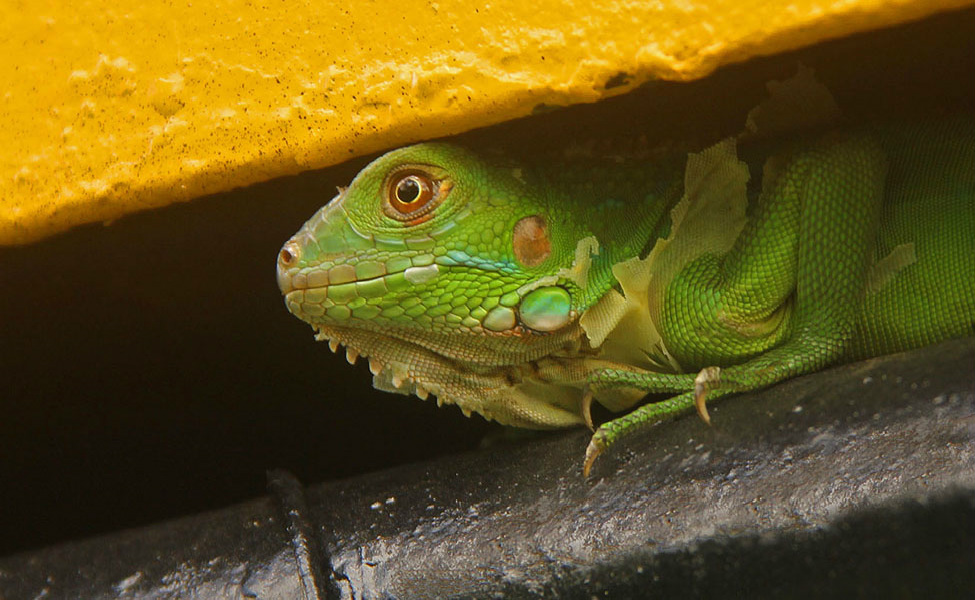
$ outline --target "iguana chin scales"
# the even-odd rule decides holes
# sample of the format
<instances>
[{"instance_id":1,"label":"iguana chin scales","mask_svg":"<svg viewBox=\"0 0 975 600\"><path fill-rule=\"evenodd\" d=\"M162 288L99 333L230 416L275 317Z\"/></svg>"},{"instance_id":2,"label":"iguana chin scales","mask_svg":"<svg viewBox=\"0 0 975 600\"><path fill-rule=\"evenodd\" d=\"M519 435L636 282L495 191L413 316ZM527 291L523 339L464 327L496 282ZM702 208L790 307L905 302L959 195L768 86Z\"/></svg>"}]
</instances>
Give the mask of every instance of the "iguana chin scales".
<instances>
[{"instance_id":1,"label":"iguana chin scales","mask_svg":"<svg viewBox=\"0 0 975 600\"><path fill-rule=\"evenodd\" d=\"M444 143L426 143L389 152L366 167L283 246L278 258L278 282L290 311L313 327L334 351L345 345L348 359L367 356L376 388L438 400L511 426L554 429L591 422L588 405L594 399L617 413L637 406L647 393L674 394L669 399L639 407L598 427L586 452L585 474L601 452L627 431L694 409L707 419L704 400L758 388L831 365L972 334L975 313L975 119L963 116L935 121L870 128L819 128L817 133L787 136L751 165L738 160L734 138L696 154L516 161Z\"/></svg>"}]
</instances>

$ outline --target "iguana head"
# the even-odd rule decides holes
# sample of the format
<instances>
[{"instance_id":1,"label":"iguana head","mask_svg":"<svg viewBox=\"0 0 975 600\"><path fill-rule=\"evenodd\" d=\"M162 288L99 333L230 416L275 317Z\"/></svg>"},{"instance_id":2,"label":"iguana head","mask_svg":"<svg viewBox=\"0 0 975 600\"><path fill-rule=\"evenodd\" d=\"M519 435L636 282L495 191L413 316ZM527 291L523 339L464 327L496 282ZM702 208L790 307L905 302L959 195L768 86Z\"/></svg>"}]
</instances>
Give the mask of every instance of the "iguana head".
<instances>
[{"instance_id":1,"label":"iguana head","mask_svg":"<svg viewBox=\"0 0 975 600\"><path fill-rule=\"evenodd\" d=\"M349 358L368 355L377 388L425 396L429 394L501 422L523 426L562 426L579 422L579 388L583 375L575 363L590 350L578 323L579 314L613 283L607 268L597 276L589 272L590 253L597 251L590 224L558 203L538 174L508 163L487 160L455 145L428 143L396 150L377 159L357 175L353 182L318 212L283 246L278 258L278 282L290 312L313 326L334 350L345 344ZM594 243L584 248L584 238Z\"/></svg>"}]
</instances>

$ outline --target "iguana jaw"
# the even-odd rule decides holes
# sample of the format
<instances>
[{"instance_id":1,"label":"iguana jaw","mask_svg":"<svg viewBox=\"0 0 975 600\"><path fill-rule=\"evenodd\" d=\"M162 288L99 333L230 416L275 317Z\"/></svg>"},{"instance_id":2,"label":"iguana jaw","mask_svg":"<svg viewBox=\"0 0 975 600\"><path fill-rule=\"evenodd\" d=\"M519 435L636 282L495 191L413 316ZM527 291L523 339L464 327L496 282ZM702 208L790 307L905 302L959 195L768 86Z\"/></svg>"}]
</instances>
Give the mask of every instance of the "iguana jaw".
<instances>
[{"instance_id":1,"label":"iguana jaw","mask_svg":"<svg viewBox=\"0 0 975 600\"><path fill-rule=\"evenodd\" d=\"M431 394L436 395L438 404L456 404L467 417L473 412L506 425L534 428L556 428L582 423L581 410L584 364L591 352L584 343L581 329L576 325L528 344L519 339L494 340L498 353L472 348L474 341L408 330L387 329L379 332L370 324L357 323L355 328L313 323L318 341L327 341L333 352L345 345L347 358L352 364L360 357L367 357L376 389L404 394L414 394L424 400ZM475 360L485 356L505 357L505 361L488 364Z\"/></svg>"}]
</instances>

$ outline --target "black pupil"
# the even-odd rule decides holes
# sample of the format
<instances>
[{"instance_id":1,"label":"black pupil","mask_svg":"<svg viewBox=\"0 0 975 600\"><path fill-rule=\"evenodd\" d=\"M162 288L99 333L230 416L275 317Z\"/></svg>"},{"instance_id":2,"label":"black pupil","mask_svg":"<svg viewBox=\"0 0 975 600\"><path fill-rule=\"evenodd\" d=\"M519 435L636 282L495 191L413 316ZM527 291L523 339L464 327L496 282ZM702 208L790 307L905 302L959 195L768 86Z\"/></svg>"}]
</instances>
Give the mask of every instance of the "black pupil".
<instances>
[{"instance_id":1,"label":"black pupil","mask_svg":"<svg viewBox=\"0 0 975 600\"><path fill-rule=\"evenodd\" d=\"M415 176L409 176L398 183L396 190L396 195L398 200L403 203L406 204L412 203L418 199L421 193L421 185Z\"/></svg>"}]
</instances>

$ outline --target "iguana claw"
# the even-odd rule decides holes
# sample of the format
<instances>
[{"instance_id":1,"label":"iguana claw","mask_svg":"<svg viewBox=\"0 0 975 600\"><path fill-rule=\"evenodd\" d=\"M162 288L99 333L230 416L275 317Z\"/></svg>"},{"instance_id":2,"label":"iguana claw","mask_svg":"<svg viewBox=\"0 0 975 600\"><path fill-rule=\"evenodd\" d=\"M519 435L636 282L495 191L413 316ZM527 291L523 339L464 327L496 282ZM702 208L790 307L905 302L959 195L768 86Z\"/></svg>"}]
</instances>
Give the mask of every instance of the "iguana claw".
<instances>
[{"instance_id":1,"label":"iguana claw","mask_svg":"<svg viewBox=\"0 0 975 600\"><path fill-rule=\"evenodd\" d=\"M591 469L595 461L605 448L597 431L591 439L587 447L583 467L583 476L586 477L590 476Z\"/></svg>"},{"instance_id":2,"label":"iguana claw","mask_svg":"<svg viewBox=\"0 0 975 600\"><path fill-rule=\"evenodd\" d=\"M710 417L706 405L706 397L708 392L712 386L720 381L720 367L713 366L702 369L695 379L694 384L694 403L699 416L706 424L711 425Z\"/></svg>"},{"instance_id":3,"label":"iguana claw","mask_svg":"<svg viewBox=\"0 0 975 600\"><path fill-rule=\"evenodd\" d=\"M596 431L591 416L591 410L593 399L593 391L587 386L584 393L581 404L581 415L590 431Z\"/></svg>"}]
</instances>

